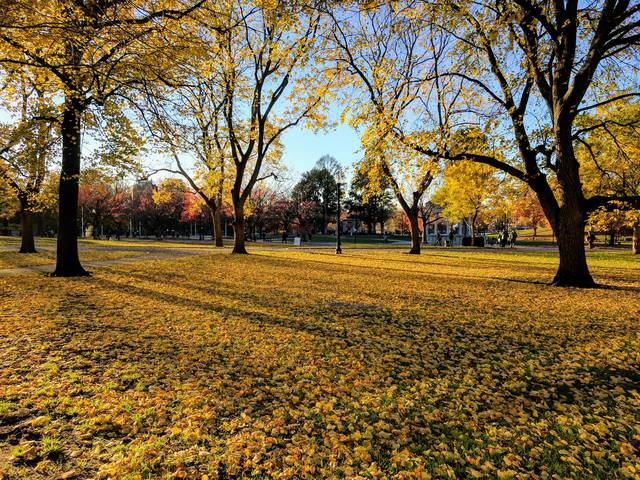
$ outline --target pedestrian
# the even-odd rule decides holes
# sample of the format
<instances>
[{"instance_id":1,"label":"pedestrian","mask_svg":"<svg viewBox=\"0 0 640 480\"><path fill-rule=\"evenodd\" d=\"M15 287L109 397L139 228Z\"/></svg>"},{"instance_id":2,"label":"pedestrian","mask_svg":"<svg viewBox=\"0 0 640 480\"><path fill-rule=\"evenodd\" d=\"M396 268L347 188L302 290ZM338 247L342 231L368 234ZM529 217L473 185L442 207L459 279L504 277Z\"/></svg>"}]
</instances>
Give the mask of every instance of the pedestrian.
<instances>
[{"instance_id":1,"label":"pedestrian","mask_svg":"<svg viewBox=\"0 0 640 480\"><path fill-rule=\"evenodd\" d=\"M587 236L587 240L589 247L589 249L593 249L595 247L596 235L593 229L591 229L588 234Z\"/></svg>"},{"instance_id":2,"label":"pedestrian","mask_svg":"<svg viewBox=\"0 0 640 480\"><path fill-rule=\"evenodd\" d=\"M442 236L440 232L438 232L437 235L436 241L436 245L441 246L442 244Z\"/></svg>"},{"instance_id":3,"label":"pedestrian","mask_svg":"<svg viewBox=\"0 0 640 480\"><path fill-rule=\"evenodd\" d=\"M449 246L453 246L454 237L455 237L453 229L451 229L448 236L449 238Z\"/></svg>"},{"instance_id":4,"label":"pedestrian","mask_svg":"<svg viewBox=\"0 0 640 480\"><path fill-rule=\"evenodd\" d=\"M286 228L284 231L283 229L282 236L282 243L286 243L287 241L287 233Z\"/></svg>"},{"instance_id":5,"label":"pedestrian","mask_svg":"<svg viewBox=\"0 0 640 480\"><path fill-rule=\"evenodd\" d=\"M518 235L516 230L514 228L511 232L510 243L510 247L514 248L516 243L517 237Z\"/></svg>"}]
</instances>

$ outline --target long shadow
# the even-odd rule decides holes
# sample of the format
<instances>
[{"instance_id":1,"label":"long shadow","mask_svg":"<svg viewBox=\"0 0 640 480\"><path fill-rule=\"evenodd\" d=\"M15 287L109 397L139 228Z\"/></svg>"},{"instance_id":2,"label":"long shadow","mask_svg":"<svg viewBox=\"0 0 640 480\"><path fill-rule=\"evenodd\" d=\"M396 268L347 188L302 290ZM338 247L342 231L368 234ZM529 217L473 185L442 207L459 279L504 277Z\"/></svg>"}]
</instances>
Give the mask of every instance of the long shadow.
<instances>
[{"instance_id":1,"label":"long shadow","mask_svg":"<svg viewBox=\"0 0 640 480\"><path fill-rule=\"evenodd\" d=\"M447 267L458 269L467 269L471 266L481 266L491 265L499 267L492 259L479 259L473 260L463 259L454 255L440 255L431 255L436 258L445 257L455 258L463 263L456 264L447 264ZM462 274L451 274L452 277L461 277L471 279L481 279L525 283L546 286L551 286L551 276L548 282L537 280L523 280L504 277L489 276ZM496 262L503 264L506 270L511 266L517 266L531 271L548 272L549 266L553 268L556 264L542 265L536 265L530 262L522 262L514 260L506 260L500 259ZM367 269L392 270L405 273L407 275L415 274L421 275L438 276L430 272L422 272L414 270L407 270L396 268L379 266L381 267L359 265L341 262L339 265L343 265L353 267L362 267ZM413 265L424 265L442 267L444 263L406 260L394 258L385 260L386 262L395 263L407 263ZM624 273L628 273L630 269L619 267L596 267L594 268L605 268L609 271L613 270L620 271L624 274L614 277L624 282L629 280ZM366 255L360 255L351 252L348 256L365 260L371 258ZM620 286L618 289L623 290L636 291L636 287L629 286L625 287ZM302 261L316 262L335 265L335 262L322 262L312 259L306 259ZM314 254L332 258L334 254L318 252Z\"/></svg>"},{"instance_id":2,"label":"long shadow","mask_svg":"<svg viewBox=\"0 0 640 480\"><path fill-rule=\"evenodd\" d=\"M202 283L193 283L193 276L171 272L171 279L181 279L180 283L181 287L195 290L210 294L215 291L214 285L225 289L224 295L231 299L246 300L248 295L246 292L241 294L237 294L237 284L217 278L209 282L207 287L202 287ZM306 259L302 260L291 260L287 263L294 262L304 263L309 262L318 263L322 268L316 270L321 273L320 277L308 281L308 286L316 292L327 294L336 297L335 264L317 260ZM452 277L473 281L480 279L489 279L489 277L478 277L466 275L440 275L427 272L411 271L401 269L385 268L379 269L386 272L390 270L400 273L395 280L401 282L411 278L419 280L425 277L446 280ZM147 272L141 273L127 272L127 275L137 278L143 281L166 284L167 277ZM287 297L299 295L301 293L273 285L265 285L255 282L251 287L272 292L276 291ZM262 306L272 307L273 303L266 295L263 302L259 301L260 296L251 295L253 301ZM278 268L290 270L293 277L300 267L283 264L279 258ZM376 303L380 297L357 291L360 296ZM363 276L371 275L371 267L356 265L354 267L362 271ZM114 270L104 269L115 274L121 274L122 272ZM274 262L261 262L272 266ZM387 274L386 281L393 281ZM344 291L349 286L345 286L340 290ZM262 257L270 260L274 257ZM328 274L323 276L321 272L325 272Z\"/></svg>"},{"instance_id":3,"label":"long shadow","mask_svg":"<svg viewBox=\"0 0 640 480\"><path fill-rule=\"evenodd\" d=\"M293 316L279 315L245 309L235 306L231 308L215 303L208 303L195 299L183 297L138 286L125 285L102 278L96 278L94 282L108 290L116 289L131 295L139 296L173 305L180 305L192 308L198 308L206 312L212 312L227 317L240 318L247 321L261 325L265 324L276 327L282 327L324 337L332 337L338 339L346 339L346 333L338 332L333 328L329 328L325 326L297 320ZM295 315L295 311L291 311L292 315Z\"/></svg>"},{"instance_id":4,"label":"long shadow","mask_svg":"<svg viewBox=\"0 0 640 480\"><path fill-rule=\"evenodd\" d=\"M628 286L607 285L605 284L597 284L596 289L608 290L617 291L622 291L635 292L640 293L640 287Z\"/></svg>"},{"instance_id":5,"label":"long shadow","mask_svg":"<svg viewBox=\"0 0 640 480\"><path fill-rule=\"evenodd\" d=\"M461 263L453 264L447 264L448 267L467 269L470 266L485 266L488 264L495 265L496 263L508 265L515 265L521 267L534 268L538 270L548 270L545 266L536 265L531 262L525 262L513 260L496 259L475 259L461 258L460 256L444 254L429 254L424 252L419 255L413 256L413 260L407 260L395 258L385 259L386 262L405 263L415 265L426 265L442 267L445 263L422 261L424 257L441 258L452 258ZM358 258L367 259L371 257L364 255L359 255L356 253L349 253L349 256ZM331 254L323 253L317 253L317 255L323 255L331 257ZM553 264L548 264L552 266Z\"/></svg>"},{"instance_id":6,"label":"long shadow","mask_svg":"<svg viewBox=\"0 0 640 480\"><path fill-rule=\"evenodd\" d=\"M487 277L485 278L501 281L517 283L536 285L547 286L552 286L551 282L545 282L537 280L533 280L521 279L502 277L497 277L493 276L491 277Z\"/></svg>"}]
</instances>

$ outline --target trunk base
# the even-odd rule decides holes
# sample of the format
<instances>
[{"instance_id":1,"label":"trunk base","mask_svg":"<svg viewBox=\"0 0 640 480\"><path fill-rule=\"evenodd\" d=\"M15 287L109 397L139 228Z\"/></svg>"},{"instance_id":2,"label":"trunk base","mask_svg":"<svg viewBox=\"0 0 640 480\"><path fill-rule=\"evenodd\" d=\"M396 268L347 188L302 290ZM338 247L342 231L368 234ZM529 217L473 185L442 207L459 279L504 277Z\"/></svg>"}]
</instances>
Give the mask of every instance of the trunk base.
<instances>
[{"instance_id":1,"label":"trunk base","mask_svg":"<svg viewBox=\"0 0 640 480\"><path fill-rule=\"evenodd\" d=\"M564 275L558 272L555 277L551 284L552 286L561 287L589 288L597 288L598 286L591 276L590 274L582 275L578 276L570 275Z\"/></svg>"},{"instance_id":2,"label":"trunk base","mask_svg":"<svg viewBox=\"0 0 640 480\"><path fill-rule=\"evenodd\" d=\"M21 224L22 228L21 239L21 247L18 253L37 253L34 240L33 231L32 212L28 208L26 200L21 200Z\"/></svg>"},{"instance_id":3,"label":"trunk base","mask_svg":"<svg viewBox=\"0 0 640 480\"><path fill-rule=\"evenodd\" d=\"M221 218L221 213L218 208L212 215L212 234L215 246L216 247L223 247L222 223Z\"/></svg>"},{"instance_id":4,"label":"trunk base","mask_svg":"<svg viewBox=\"0 0 640 480\"><path fill-rule=\"evenodd\" d=\"M61 268L57 267L50 275L52 277L66 277L64 278L73 277L86 277L91 276L90 273L85 270L82 266L79 266L74 268Z\"/></svg>"},{"instance_id":5,"label":"trunk base","mask_svg":"<svg viewBox=\"0 0 640 480\"><path fill-rule=\"evenodd\" d=\"M420 248L413 248L408 252L407 252L408 254L415 255L419 255L421 253Z\"/></svg>"},{"instance_id":6,"label":"trunk base","mask_svg":"<svg viewBox=\"0 0 640 480\"><path fill-rule=\"evenodd\" d=\"M234 247L232 251L232 254L240 254L244 255L248 254L248 253L245 247L243 246L234 245Z\"/></svg>"}]
</instances>

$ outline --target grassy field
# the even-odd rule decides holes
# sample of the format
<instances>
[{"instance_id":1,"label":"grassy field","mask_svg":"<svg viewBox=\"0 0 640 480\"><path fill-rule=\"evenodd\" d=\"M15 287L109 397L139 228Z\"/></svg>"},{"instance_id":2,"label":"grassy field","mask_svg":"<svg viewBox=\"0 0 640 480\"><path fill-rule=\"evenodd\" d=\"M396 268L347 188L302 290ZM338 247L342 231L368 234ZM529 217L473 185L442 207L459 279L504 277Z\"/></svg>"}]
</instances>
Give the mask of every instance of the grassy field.
<instances>
[{"instance_id":1,"label":"grassy field","mask_svg":"<svg viewBox=\"0 0 640 480\"><path fill-rule=\"evenodd\" d=\"M446 249L429 248L418 258L393 249L349 250L337 257L328 249L254 249L250 256L230 256L227 249L202 255L98 267L91 278L59 279L36 275L0 275L0 479L44 479L407 478L599 479L636 478L640 475L640 262L625 252L589 252L593 275L609 288L586 290L549 288L557 260L555 252Z\"/></svg>"}]
</instances>

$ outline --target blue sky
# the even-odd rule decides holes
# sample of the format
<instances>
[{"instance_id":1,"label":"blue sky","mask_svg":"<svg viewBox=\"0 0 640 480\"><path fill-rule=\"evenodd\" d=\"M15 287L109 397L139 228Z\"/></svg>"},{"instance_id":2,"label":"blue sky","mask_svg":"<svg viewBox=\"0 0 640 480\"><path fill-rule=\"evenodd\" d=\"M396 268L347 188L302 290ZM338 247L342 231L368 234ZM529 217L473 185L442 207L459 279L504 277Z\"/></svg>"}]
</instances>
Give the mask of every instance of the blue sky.
<instances>
[{"instance_id":1,"label":"blue sky","mask_svg":"<svg viewBox=\"0 0 640 480\"><path fill-rule=\"evenodd\" d=\"M330 155L336 158L345 168L349 178L353 164L361 158L360 147L360 135L356 130L347 125L339 125L334 129L316 132L302 126L295 127L284 134L283 139L284 148L282 161L288 168L287 176L293 180L297 180L302 173L313 168L317 160L324 155ZM0 121L10 121L10 117L0 109ZM85 146L85 156L92 147L90 139Z\"/></svg>"},{"instance_id":2,"label":"blue sky","mask_svg":"<svg viewBox=\"0 0 640 480\"><path fill-rule=\"evenodd\" d=\"M330 155L337 159L347 171L351 172L351 165L361 158L360 147L360 135L351 127L347 125L340 125L334 130L316 132L302 127L297 127L285 133L283 139L284 150L282 160L289 170L287 176L297 179L304 172L312 168L318 159L324 155Z\"/></svg>"}]
</instances>

